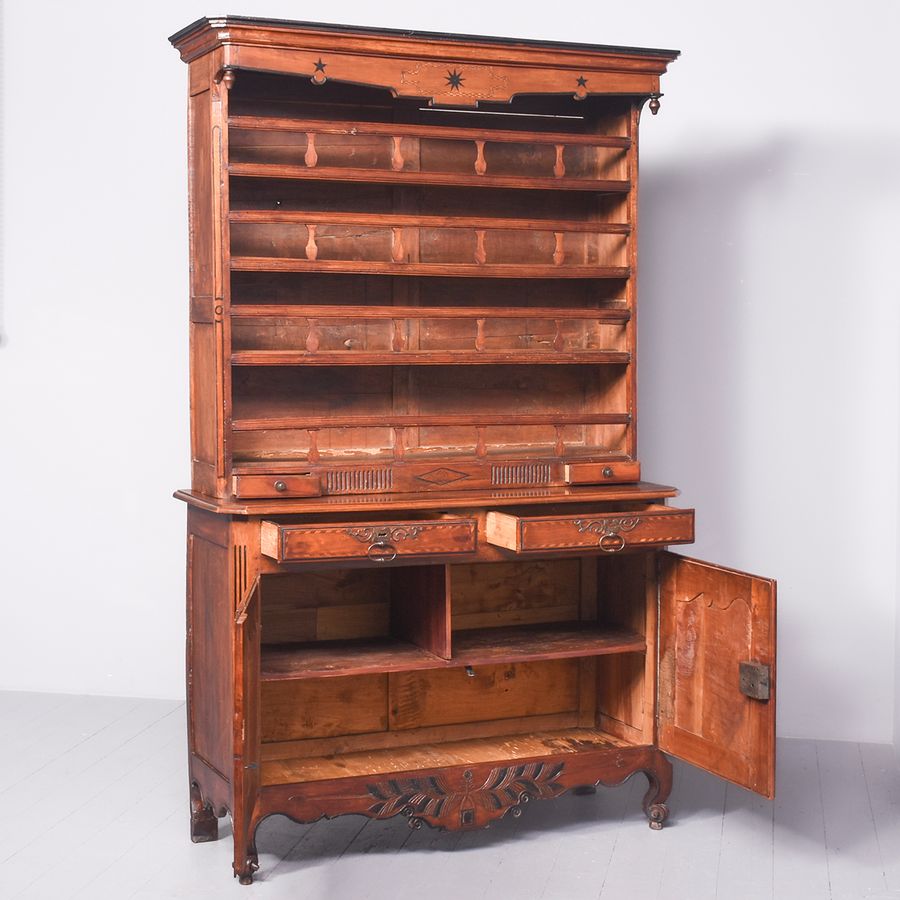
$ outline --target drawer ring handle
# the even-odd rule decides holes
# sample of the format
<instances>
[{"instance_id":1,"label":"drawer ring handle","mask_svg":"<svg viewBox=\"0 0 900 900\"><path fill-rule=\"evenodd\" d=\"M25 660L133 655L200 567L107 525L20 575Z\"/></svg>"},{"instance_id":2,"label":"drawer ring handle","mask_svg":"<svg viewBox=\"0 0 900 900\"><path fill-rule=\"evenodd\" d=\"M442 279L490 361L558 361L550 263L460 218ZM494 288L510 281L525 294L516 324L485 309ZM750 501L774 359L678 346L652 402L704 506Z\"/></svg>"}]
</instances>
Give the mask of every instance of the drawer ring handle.
<instances>
[{"instance_id":1,"label":"drawer ring handle","mask_svg":"<svg viewBox=\"0 0 900 900\"><path fill-rule=\"evenodd\" d=\"M618 552L624 548L626 544L625 538L621 534L607 533L601 536L598 543L601 550L610 553Z\"/></svg>"},{"instance_id":2,"label":"drawer ring handle","mask_svg":"<svg viewBox=\"0 0 900 900\"><path fill-rule=\"evenodd\" d=\"M366 552L369 559L375 562L389 562L394 560L397 556L396 548L390 544L385 542L377 542L372 544L368 547Z\"/></svg>"}]
</instances>

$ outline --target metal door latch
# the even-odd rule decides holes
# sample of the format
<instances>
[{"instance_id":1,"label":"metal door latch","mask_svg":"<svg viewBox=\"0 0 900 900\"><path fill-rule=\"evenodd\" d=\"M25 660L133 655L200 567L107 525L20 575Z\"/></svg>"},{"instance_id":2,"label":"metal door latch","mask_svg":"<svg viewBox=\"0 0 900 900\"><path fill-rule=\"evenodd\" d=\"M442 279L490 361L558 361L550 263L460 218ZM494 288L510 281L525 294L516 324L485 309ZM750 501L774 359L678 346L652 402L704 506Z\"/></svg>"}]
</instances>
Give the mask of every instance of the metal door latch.
<instances>
[{"instance_id":1,"label":"metal door latch","mask_svg":"<svg viewBox=\"0 0 900 900\"><path fill-rule=\"evenodd\" d=\"M754 699L765 701L770 700L770 666L754 661L741 661L739 665L740 689L743 694Z\"/></svg>"}]
</instances>

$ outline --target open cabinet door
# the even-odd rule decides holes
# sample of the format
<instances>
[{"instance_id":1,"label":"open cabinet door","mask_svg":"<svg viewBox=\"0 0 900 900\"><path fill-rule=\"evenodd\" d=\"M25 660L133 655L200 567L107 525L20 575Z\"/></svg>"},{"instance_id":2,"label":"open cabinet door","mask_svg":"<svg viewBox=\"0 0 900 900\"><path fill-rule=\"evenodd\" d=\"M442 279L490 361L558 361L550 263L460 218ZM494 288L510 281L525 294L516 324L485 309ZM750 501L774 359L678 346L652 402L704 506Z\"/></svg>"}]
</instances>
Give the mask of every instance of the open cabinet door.
<instances>
[{"instance_id":1,"label":"open cabinet door","mask_svg":"<svg viewBox=\"0 0 900 900\"><path fill-rule=\"evenodd\" d=\"M775 765L775 634L776 582L662 551L659 555L659 662L658 745L663 751L771 799L774 795Z\"/></svg>"}]
</instances>

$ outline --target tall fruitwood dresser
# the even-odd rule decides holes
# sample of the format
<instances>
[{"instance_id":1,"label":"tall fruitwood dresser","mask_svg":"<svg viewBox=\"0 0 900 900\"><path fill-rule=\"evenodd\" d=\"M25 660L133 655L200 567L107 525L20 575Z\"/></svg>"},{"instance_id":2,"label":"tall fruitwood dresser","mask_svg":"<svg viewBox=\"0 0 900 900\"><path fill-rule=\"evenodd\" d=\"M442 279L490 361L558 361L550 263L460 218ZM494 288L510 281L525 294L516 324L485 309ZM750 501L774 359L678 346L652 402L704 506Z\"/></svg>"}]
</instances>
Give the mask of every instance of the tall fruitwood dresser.
<instances>
[{"instance_id":1,"label":"tall fruitwood dresser","mask_svg":"<svg viewBox=\"0 0 900 900\"><path fill-rule=\"evenodd\" d=\"M771 798L774 791L775 590L773 582L672 554L665 547L694 540L694 511L669 506L676 489L641 481L636 446L636 321L638 125L642 109L659 110L660 80L675 51L394 31L229 16L197 21L170 38L189 67L191 489L177 492L188 508L187 672L192 839L214 840L219 816L233 819L234 873L247 884L258 866L255 830L272 813L303 822L350 813L454 829L482 827L531 803L645 774L650 784L642 805L652 827L661 828L672 781L667 752Z\"/></svg>"}]
</instances>

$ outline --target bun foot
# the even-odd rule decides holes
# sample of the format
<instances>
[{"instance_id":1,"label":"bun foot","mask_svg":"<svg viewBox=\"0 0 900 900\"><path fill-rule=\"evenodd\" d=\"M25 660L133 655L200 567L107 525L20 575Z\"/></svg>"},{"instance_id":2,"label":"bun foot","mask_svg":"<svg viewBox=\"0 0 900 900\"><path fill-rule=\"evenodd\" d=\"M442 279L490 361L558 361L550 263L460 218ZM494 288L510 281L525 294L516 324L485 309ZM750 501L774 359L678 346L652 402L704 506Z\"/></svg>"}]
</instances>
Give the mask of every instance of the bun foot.
<instances>
[{"instance_id":1,"label":"bun foot","mask_svg":"<svg viewBox=\"0 0 900 900\"><path fill-rule=\"evenodd\" d=\"M249 885L253 883L253 873L258 870L259 866L257 857L248 857L241 865L235 864L235 874L238 878L241 885Z\"/></svg>"}]
</instances>

